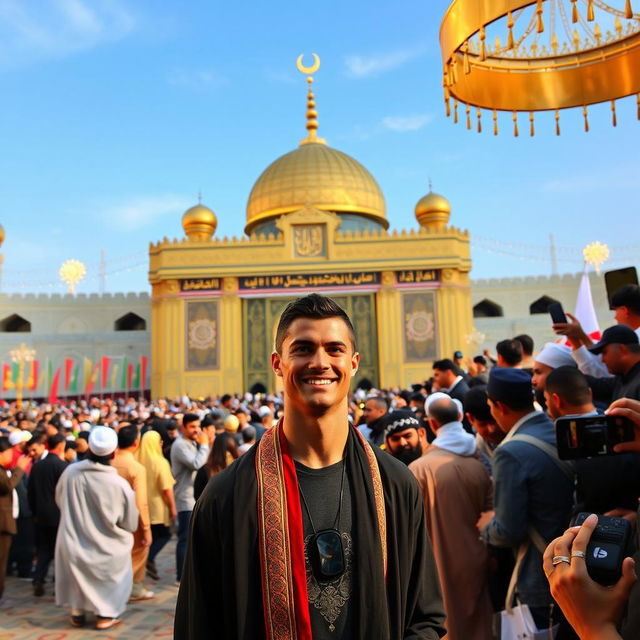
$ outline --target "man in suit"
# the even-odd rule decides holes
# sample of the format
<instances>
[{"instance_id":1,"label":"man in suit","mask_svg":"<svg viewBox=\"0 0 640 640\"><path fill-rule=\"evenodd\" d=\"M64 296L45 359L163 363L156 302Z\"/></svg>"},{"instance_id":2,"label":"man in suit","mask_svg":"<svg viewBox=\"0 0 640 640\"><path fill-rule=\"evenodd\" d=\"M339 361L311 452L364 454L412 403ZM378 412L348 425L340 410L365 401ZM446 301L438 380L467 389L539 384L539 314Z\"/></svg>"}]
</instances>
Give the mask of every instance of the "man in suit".
<instances>
[{"instance_id":1,"label":"man in suit","mask_svg":"<svg viewBox=\"0 0 640 640\"><path fill-rule=\"evenodd\" d=\"M11 464L13 456L13 449L7 437L0 437L0 606L7 605L3 598L6 569L12 539L16 532L16 524L14 512L14 502L13 493L16 487L21 480L30 461L25 455L19 458L12 472L6 470Z\"/></svg>"},{"instance_id":2,"label":"man in suit","mask_svg":"<svg viewBox=\"0 0 640 640\"><path fill-rule=\"evenodd\" d=\"M458 369L452 360L448 359L443 359L433 363L434 379L439 391L446 393L452 398L459 400L463 405L465 395L470 390L462 375L458 375ZM463 426L467 432L472 433L471 427L465 415L462 421Z\"/></svg>"},{"instance_id":3,"label":"man in suit","mask_svg":"<svg viewBox=\"0 0 640 640\"><path fill-rule=\"evenodd\" d=\"M58 433L48 437L47 444L49 453L44 459L37 462L31 470L28 487L28 497L30 506L35 518L37 547L36 555L37 559L33 582L34 595L38 597L44 595L44 584L49 566L54 557L56 538L60 517L60 512L55 500L55 491L57 483L67 464L64 460L64 456L66 440L62 434Z\"/></svg>"},{"instance_id":4,"label":"man in suit","mask_svg":"<svg viewBox=\"0 0 640 640\"><path fill-rule=\"evenodd\" d=\"M553 601L542 567L542 553L546 545L565 530L569 523L573 502L574 478L572 467L557 458L554 426L547 415L534 409L531 376L525 370L499 367L491 370L487 392L491 413L506 436L496 448L493 459L495 514L482 533L486 541L494 546L525 550L523 545L528 545L517 578L516 592L521 603L528 605L539 630L548 627L550 606Z\"/></svg>"}]
</instances>

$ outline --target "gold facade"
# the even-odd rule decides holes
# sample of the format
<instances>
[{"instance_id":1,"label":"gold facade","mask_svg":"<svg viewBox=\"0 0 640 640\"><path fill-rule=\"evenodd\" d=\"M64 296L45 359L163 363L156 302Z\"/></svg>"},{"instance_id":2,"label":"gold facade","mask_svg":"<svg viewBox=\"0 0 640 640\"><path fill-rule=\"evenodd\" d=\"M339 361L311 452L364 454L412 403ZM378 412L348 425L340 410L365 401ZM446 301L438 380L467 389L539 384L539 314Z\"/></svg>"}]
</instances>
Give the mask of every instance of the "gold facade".
<instances>
[{"instance_id":1,"label":"gold facade","mask_svg":"<svg viewBox=\"0 0 640 640\"><path fill-rule=\"evenodd\" d=\"M469 275L471 265L468 232L440 224L428 225L408 231L341 231L342 218L335 213L308 206L277 218L278 234L260 235L230 240L191 238L171 241L166 239L150 247L150 281L152 285L152 395L172 397L187 394L196 397L247 390L257 382L272 390L277 386L269 365L277 318L289 300L313 291L334 297L349 313L355 327L363 362L357 379L367 378L378 387L404 387L430 376L433 359L450 356L457 349L464 349L466 337L472 332Z\"/></svg>"}]
</instances>

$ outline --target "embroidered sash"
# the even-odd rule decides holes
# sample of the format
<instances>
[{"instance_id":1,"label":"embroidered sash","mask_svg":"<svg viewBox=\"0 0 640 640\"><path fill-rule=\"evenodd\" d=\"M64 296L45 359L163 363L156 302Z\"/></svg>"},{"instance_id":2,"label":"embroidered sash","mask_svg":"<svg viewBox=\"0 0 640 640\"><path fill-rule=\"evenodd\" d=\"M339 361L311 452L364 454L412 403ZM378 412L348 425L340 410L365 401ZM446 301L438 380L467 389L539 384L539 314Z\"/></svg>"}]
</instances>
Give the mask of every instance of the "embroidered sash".
<instances>
[{"instance_id":1,"label":"embroidered sash","mask_svg":"<svg viewBox=\"0 0 640 640\"><path fill-rule=\"evenodd\" d=\"M266 640L312 640L306 581L302 516L296 471L280 421L276 426L266 432L259 443L256 455L258 531ZM354 429L367 456L372 480L385 577L387 573L386 519L382 482L375 454L359 432Z\"/></svg>"}]
</instances>

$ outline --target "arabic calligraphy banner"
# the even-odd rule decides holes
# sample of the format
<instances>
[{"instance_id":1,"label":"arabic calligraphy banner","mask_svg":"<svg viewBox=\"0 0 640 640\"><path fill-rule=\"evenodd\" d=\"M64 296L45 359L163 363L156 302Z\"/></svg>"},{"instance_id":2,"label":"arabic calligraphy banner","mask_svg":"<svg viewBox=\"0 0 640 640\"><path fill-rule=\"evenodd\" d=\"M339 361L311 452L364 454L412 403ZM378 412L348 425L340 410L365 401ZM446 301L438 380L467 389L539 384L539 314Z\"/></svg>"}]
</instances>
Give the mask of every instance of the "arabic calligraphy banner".
<instances>
[{"instance_id":1,"label":"arabic calligraphy banner","mask_svg":"<svg viewBox=\"0 0 640 640\"><path fill-rule=\"evenodd\" d=\"M219 369L218 347L219 339L218 304L217 300L199 300L186 302L186 368L190 370Z\"/></svg>"},{"instance_id":2,"label":"arabic calligraphy banner","mask_svg":"<svg viewBox=\"0 0 640 640\"><path fill-rule=\"evenodd\" d=\"M217 277L212 278L200 278L184 279L180 280L180 288L181 292L204 291L215 291L221 289L221 279Z\"/></svg>"},{"instance_id":3,"label":"arabic calligraphy banner","mask_svg":"<svg viewBox=\"0 0 640 640\"><path fill-rule=\"evenodd\" d=\"M405 293L402 297L402 301L405 356L406 362L422 362L437 359L437 340L435 306L435 294L431 292L422 292L420 293Z\"/></svg>"},{"instance_id":4,"label":"arabic calligraphy banner","mask_svg":"<svg viewBox=\"0 0 640 640\"><path fill-rule=\"evenodd\" d=\"M426 270L405 270L396 272L396 276L398 284L422 283L435 282L440 282L440 270L436 269L428 269Z\"/></svg>"},{"instance_id":5,"label":"arabic calligraphy banner","mask_svg":"<svg viewBox=\"0 0 640 640\"><path fill-rule=\"evenodd\" d=\"M239 278L239 290L251 290L274 289L291 290L309 288L318 288L375 285L380 284L380 272L357 272L353 273L315 274L297 274L244 277Z\"/></svg>"}]
</instances>

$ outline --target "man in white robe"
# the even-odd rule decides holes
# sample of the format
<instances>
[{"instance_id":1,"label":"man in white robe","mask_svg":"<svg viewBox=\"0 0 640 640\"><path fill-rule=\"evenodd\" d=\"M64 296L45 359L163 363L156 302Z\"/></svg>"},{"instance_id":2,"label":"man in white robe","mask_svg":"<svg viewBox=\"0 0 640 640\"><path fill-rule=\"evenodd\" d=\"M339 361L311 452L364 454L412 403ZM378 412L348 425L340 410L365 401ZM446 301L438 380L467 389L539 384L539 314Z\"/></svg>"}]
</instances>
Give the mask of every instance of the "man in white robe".
<instances>
[{"instance_id":1,"label":"man in white robe","mask_svg":"<svg viewBox=\"0 0 640 640\"><path fill-rule=\"evenodd\" d=\"M61 516L55 551L56 605L71 607L71 622L73 626L84 626L86 611L97 615L96 629L109 629L120 622L119 616L124 612L131 590L132 576L131 553L133 542L132 532L137 528L139 515L133 490L110 463L117 445L117 435L110 427L93 427L89 437L90 454L87 459L69 466L62 474L56 488L56 502L60 508Z\"/></svg>"}]
</instances>

